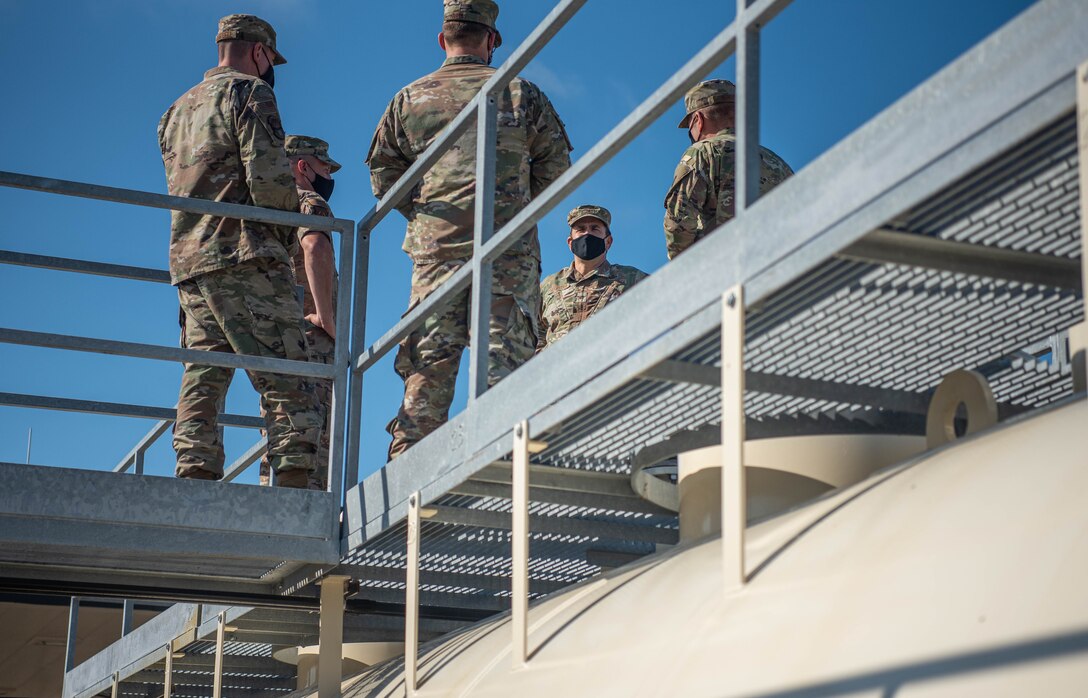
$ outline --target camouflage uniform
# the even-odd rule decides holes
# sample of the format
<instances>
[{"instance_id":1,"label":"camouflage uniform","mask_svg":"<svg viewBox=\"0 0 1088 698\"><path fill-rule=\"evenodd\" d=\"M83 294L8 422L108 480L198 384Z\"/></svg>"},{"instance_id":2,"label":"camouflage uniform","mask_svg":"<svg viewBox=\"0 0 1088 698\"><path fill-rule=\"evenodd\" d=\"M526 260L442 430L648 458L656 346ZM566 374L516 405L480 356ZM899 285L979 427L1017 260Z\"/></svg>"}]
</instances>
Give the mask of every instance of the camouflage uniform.
<instances>
[{"instance_id":1,"label":"camouflage uniform","mask_svg":"<svg viewBox=\"0 0 1088 698\"><path fill-rule=\"evenodd\" d=\"M579 276L573 264L546 278L540 285L542 300L542 334L538 346L538 350L557 341L639 281L646 277L646 273L634 267L610 264L606 259L599 267L590 271L584 276Z\"/></svg>"},{"instance_id":2,"label":"camouflage uniform","mask_svg":"<svg viewBox=\"0 0 1088 698\"><path fill-rule=\"evenodd\" d=\"M473 252L476 131L470 128L397 207L409 221L403 247L414 263L409 311L470 259ZM374 195L382 197L474 96L495 71L477 56L448 57L440 69L403 88L391 101L376 130L367 158ZM563 124L545 94L531 82L516 77L498 99L497 185L495 201L495 227L499 229L570 166L570 145ZM394 457L447 420L460 356L468 341L468 294L463 293L402 343L394 366L405 382L405 398L397 416L387 427L393 438L389 454ZM489 383L493 384L533 356L538 336L540 253L535 227L495 262L491 320ZM491 0L446 0L444 18L478 22L493 29L498 9Z\"/></svg>"},{"instance_id":3,"label":"camouflage uniform","mask_svg":"<svg viewBox=\"0 0 1088 698\"><path fill-rule=\"evenodd\" d=\"M538 340L537 352L561 338L639 281L648 275L635 267L610 264L605 258L600 265L582 276L576 269L575 263L544 279L540 286L542 300L541 321L541 334ZM571 230L578 221L588 217L598 219L610 233L611 213L604 207L593 205L582 205L571 210L566 218Z\"/></svg>"},{"instance_id":4,"label":"camouflage uniform","mask_svg":"<svg viewBox=\"0 0 1088 698\"><path fill-rule=\"evenodd\" d=\"M310 489L327 490L328 467L330 446L330 417L332 398L332 382L328 380L314 380L315 392L322 416L322 429L316 467L310 478ZM332 243L330 232L299 228L297 234L298 244L292 262L296 285L303 288L303 314L307 317L317 312L305 266L305 255L300 242L309 234L323 235ZM290 157L310 155L329 164L333 173L342 167L328 155L328 144L323 140L304 136L288 135L285 141L285 152ZM304 321L309 361L330 365L334 362L335 341L321 328ZM314 191L299 187L297 191L299 199L299 212L308 215L334 217L328 202ZM269 485L271 470L267 455L261 461L259 472L260 485ZM333 308L337 302L337 275L334 270L333 287Z\"/></svg>"},{"instance_id":5,"label":"camouflage uniform","mask_svg":"<svg viewBox=\"0 0 1088 698\"><path fill-rule=\"evenodd\" d=\"M715 135L695 143L685 151L675 172L673 182L664 201L665 210L664 225L668 257L671 259L734 217L735 165L735 136L733 130L725 129ZM693 113L708 106L732 100L733 84L723 80L713 80L698 84L685 97L687 114L679 127L686 128ZM789 165L769 149L760 147L760 193L765 194L794 173Z\"/></svg>"},{"instance_id":6,"label":"camouflage uniform","mask_svg":"<svg viewBox=\"0 0 1088 698\"><path fill-rule=\"evenodd\" d=\"M308 358L289 260L296 244L293 229L212 216L172 212L169 271L180 298L183 348L300 360ZM283 147L283 133L273 92L265 82L227 66L208 70L203 81L180 97L161 118L158 134L170 195L296 211L298 199ZM178 475L218 479L222 474L224 451L216 423L233 375L232 369L185 364L174 432ZM278 472L313 469L321 421L311 382L297 377L249 372L266 411L271 462ZM261 41L275 53L275 34L263 20L248 15L231 15L220 21L220 38Z\"/></svg>"}]
</instances>

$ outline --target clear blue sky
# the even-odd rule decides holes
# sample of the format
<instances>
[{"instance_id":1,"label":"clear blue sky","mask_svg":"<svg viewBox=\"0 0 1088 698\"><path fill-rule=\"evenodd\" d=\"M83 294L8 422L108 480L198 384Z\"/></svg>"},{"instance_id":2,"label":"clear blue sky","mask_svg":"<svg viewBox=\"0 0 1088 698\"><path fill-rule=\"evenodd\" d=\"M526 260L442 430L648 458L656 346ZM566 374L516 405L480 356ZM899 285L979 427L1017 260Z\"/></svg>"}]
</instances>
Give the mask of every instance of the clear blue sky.
<instances>
[{"instance_id":1,"label":"clear blue sky","mask_svg":"<svg viewBox=\"0 0 1088 698\"><path fill-rule=\"evenodd\" d=\"M277 69L277 94L286 131L321 136L344 165L331 203L338 216L359 219L373 203L364 157L376 122L396 89L439 66L439 0L310 0L64 0L0 0L0 60L3 64L0 169L164 193L166 189L154 130L164 109L215 64L216 19L230 12L254 12L274 23L288 64ZM798 170L1031 4L1030 0L798 0L764 30L762 140ZM578 158L733 18L732 0L592 0L524 72L548 93L567 126ZM172 345L178 341L176 292L169 286L0 266L0 326ZM569 263L564 212L585 201L612 209L615 240L610 259L652 272L665 263L661 201L688 138L674 126L682 113L678 104L541 223L544 274ZM0 249L165 269L169 221L167 212L0 188ZM181 368L177 364L0 345L0 391L169 406L175 403ZM33 463L100 469L112 467L151 425L150 421L0 407L0 461L24 462L28 428L34 431ZM405 312L410 261L400 250L405 221L396 213L376 230L371 255L368 340L376 338ZM366 375L361 474L380 467L389 440L382 427L396 412L402 389L388 358ZM505 0L499 22L506 43L495 55L501 63L552 7L550 0ZM240 373L227 401L230 412L256 414L257 397ZM167 435L149 455L148 473L172 474L173 456ZM228 463L258 438L254 431L227 429ZM713 76L732 77L732 60L713 72Z\"/></svg>"}]
</instances>

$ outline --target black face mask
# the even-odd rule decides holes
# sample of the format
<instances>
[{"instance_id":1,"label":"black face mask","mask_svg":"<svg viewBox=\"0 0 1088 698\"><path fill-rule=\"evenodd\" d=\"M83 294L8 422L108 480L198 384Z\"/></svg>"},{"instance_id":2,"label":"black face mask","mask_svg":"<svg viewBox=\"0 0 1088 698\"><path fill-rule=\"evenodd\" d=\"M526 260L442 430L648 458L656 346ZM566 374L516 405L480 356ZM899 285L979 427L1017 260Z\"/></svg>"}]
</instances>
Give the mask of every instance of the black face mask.
<instances>
[{"instance_id":1,"label":"black face mask","mask_svg":"<svg viewBox=\"0 0 1088 698\"><path fill-rule=\"evenodd\" d=\"M271 63L266 70L258 76L259 78L268 84L270 88L274 88L275 80L274 67Z\"/></svg>"},{"instance_id":2,"label":"black face mask","mask_svg":"<svg viewBox=\"0 0 1088 698\"><path fill-rule=\"evenodd\" d=\"M597 237L594 235L588 234L581 237L573 239L570 244L572 252L579 258L587 261L598 257L605 253L606 249L605 239Z\"/></svg>"},{"instance_id":3,"label":"black face mask","mask_svg":"<svg viewBox=\"0 0 1088 698\"><path fill-rule=\"evenodd\" d=\"M690 129L689 128L687 134L689 137L690 142L694 145L697 142Z\"/></svg>"},{"instance_id":4,"label":"black face mask","mask_svg":"<svg viewBox=\"0 0 1088 698\"><path fill-rule=\"evenodd\" d=\"M335 183L333 179L322 176L315 171L314 173L315 177L311 183L314 191L327 201L331 198L334 189Z\"/></svg>"}]
</instances>

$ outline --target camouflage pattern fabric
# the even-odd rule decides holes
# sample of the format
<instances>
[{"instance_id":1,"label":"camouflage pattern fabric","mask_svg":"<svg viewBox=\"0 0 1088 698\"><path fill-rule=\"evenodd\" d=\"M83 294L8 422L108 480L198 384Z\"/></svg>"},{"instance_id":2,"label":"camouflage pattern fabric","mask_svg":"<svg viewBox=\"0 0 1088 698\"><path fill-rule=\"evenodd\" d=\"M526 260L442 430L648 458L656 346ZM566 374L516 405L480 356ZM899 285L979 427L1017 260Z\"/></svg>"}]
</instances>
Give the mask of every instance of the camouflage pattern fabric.
<instances>
[{"instance_id":1,"label":"camouflage pattern fabric","mask_svg":"<svg viewBox=\"0 0 1088 698\"><path fill-rule=\"evenodd\" d=\"M223 352L306 361L308 356L300 309L294 295L294 276L289 265L275 260L257 259L222 270L196 276L177 285L182 318L182 347L191 349ZM313 471L321 430L321 412L316 402L314 384L306 378L249 371L250 381L260 395L269 441L269 461L277 473L295 469ZM177 458L177 476L184 476L192 469L202 469L221 477L223 471L224 451L216 423L233 376L233 369L185 364L173 440Z\"/></svg>"},{"instance_id":2,"label":"camouflage pattern fabric","mask_svg":"<svg viewBox=\"0 0 1088 698\"><path fill-rule=\"evenodd\" d=\"M330 443L330 417L332 398L332 381L315 379L313 383L322 418L322 427L316 467L310 478L310 489L327 490ZM303 320L309 361L330 365L334 362L335 341L322 329ZM304 253L300 244L293 259L295 283L303 288L303 313L306 317L317 311L305 269ZM300 213L333 217L332 211L326 200L314 191L299 188ZM259 466L259 478L261 486L270 484L271 467L266 453ZM299 242L308 234L321 234L331 239L329 232L300 228L297 233ZM337 300L336 277L334 277L333 296L334 308Z\"/></svg>"},{"instance_id":3,"label":"camouflage pattern fabric","mask_svg":"<svg viewBox=\"0 0 1088 698\"><path fill-rule=\"evenodd\" d=\"M477 93L495 70L475 55L447 58L440 69L403 88L390 103L374 134L367 159L374 195L382 197ZM570 144L562 122L544 93L534 84L516 77L502 94L498 103L497 180L494 224L497 231L570 166ZM403 248L416 264L465 259L472 255L475 184L476 129L470 128L424 177L398 208L409 221ZM509 253L539 257L539 245L535 226Z\"/></svg>"},{"instance_id":4,"label":"camouflage pattern fabric","mask_svg":"<svg viewBox=\"0 0 1088 698\"><path fill-rule=\"evenodd\" d=\"M676 169L673 183L666 196L664 226L668 257L672 259L721 225L734 217L735 189L735 134L728 129L688 147ZM760 147L761 164L760 185L761 194L765 194L794 173L788 164L769 149Z\"/></svg>"},{"instance_id":5,"label":"camouflage pattern fabric","mask_svg":"<svg viewBox=\"0 0 1088 698\"><path fill-rule=\"evenodd\" d=\"M466 292L459 295L440 312L429 318L401 344L395 360L395 369L405 382L405 396L400 411L386 428L393 437L388 458L393 458L443 424L448 418L461 356L469 341L470 295ZM504 255L493 263L492 307L490 321L488 383L492 386L533 356L539 334L539 261L530 255ZM410 310L420 303L469 260L451 260L427 264L416 263L413 268Z\"/></svg>"},{"instance_id":6,"label":"camouflage pattern fabric","mask_svg":"<svg viewBox=\"0 0 1088 698\"><path fill-rule=\"evenodd\" d=\"M281 65L287 62L277 48L275 30L268 22L254 15L244 14L232 14L224 17L219 20L216 42L238 40L248 41L262 44L271 50L275 54L273 65Z\"/></svg>"},{"instance_id":7,"label":"camouflage pattern fabric","mask_svg":"<svg viewBox=\"0 0 1088 698\"><path fill-rule=\"evenodd\" d=\"M645 277L646 273L634 267L611 264L606 260L597 268L582 276L576 271L573 264L544 279L540 286L542 307L541 316L541 334L538 341L538 351L558 340Z\"/></svg>"},{"instance_id":8,"label":"camouflage pattern fabric","mask_svg":"<svg viewBox=\"0 0 1088 698\"><path fill-rule=\"evenodd\" d=\"M284 137L273 89L259 79L226 66L207 71L204 81L189 90L168 109L159 123L158 137L166 173L169 194L292 211L297 211L298 200L289 162L283 149ZM256 258L270 258L288 264L296 243L293 228L174 211L172 217L169 259L172 284Z\"/></svg>"}]
</instances>

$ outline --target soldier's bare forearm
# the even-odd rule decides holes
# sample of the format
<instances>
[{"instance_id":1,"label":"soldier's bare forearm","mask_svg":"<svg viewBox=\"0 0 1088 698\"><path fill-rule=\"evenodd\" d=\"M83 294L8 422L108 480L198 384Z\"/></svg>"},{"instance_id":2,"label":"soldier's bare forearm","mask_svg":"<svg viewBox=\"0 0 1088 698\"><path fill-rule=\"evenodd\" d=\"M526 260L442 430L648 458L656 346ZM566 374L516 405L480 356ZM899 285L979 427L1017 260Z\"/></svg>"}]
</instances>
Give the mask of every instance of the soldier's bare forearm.
<instances>
[{"instance_id":1,"label":"soldier's bare forearm","mask_svg":"<svg viewBox=\"0 0 1088 698\"><path fill-rule=\"evenodd\" d=\"M335 262L331 242L324 234L312 233L303 238L304 265L315 307L316 313L307 320L320 327L331 337L335 337L335 308L333 300L333 292L335 285Z\"/></svg>"}]
</instances>

